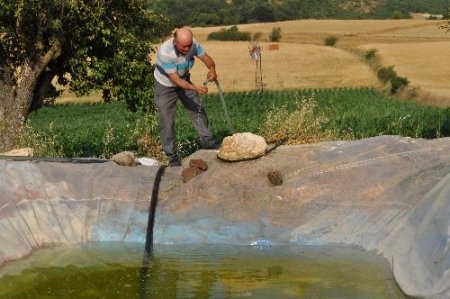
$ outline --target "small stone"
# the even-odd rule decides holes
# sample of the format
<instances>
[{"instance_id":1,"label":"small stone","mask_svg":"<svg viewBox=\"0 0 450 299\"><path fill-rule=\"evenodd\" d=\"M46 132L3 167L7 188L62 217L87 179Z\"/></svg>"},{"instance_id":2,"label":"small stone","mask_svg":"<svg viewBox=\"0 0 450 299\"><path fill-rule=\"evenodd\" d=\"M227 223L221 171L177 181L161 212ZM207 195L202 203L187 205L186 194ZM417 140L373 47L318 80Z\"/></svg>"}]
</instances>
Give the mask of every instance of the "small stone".
<instances>
[{"instance_id":1,"label":"small stone","mask_svg":"<svg viewBox=\"0 0 450 299\"><path fill-rule=\"evenodd\" d=\"M198 168L199 169L203 171L207 171L208 170L208 166L206 162L204 160L200 159L191 159L189 163L189 166Z\"/></svg>"},{"instance_id":2,"label":"small stone","mask_svg":"<svg viewBox=\"0 0 450 299\"><path fill-rule=\"evenodd\" d=\"M182 181L185 182L186 182L194 177L195 177L203 172L203 171L196 167L191 166L189 167L184 169L181 174L182 176Z\"/></svg>"},{"instance_id":3,"label":"small stone","mask_svg":"<svg viewBox=\"0 0 450 299\"><path fill-rule=\"evenodd\" d=\"M268 172L268 178L272 185L273 185L277 186L282 184L283 182L283 178L281 172L277 170L273 170Z\"/></svg>"},{"instance_id":4,"label":"small stone","mask_svg":"<svg viewBox=\"0 0 450 299\"><path fill-rule=\"evenodd\" d=\"M123 151L125 152L121 152L111 157L111 161L112 160L116 163L122 166L135 166L135 157L133 153L128 151Z\"/></svg>"}]
</instances>

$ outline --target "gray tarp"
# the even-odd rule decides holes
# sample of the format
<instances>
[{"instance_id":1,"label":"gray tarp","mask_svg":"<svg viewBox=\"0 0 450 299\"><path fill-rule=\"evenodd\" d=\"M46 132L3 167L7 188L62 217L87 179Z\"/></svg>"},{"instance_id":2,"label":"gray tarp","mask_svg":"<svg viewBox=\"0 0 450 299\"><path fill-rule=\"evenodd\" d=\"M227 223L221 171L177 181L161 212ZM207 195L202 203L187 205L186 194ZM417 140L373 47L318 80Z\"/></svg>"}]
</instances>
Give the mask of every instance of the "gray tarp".
<instances>
[{"instance_id":1,"label":"gray tarp","mask_svg":"<svg viewBox=\"0 0 450 299\"><path fill-rule=\"evenodd\" d=\"M155 243L210 243L249 244L262 240L275 244L290 243L309 245L337 244L361 247L382 254L390 262L396 279L405 293L413 296L431 298L450 298L450 216L450 139L422 140L390 136L345 142L330 142L311 145L281 146L267 156L256 160L236 163L226 163L216 160L216 151L199 151L189 158L201 158L208 162L209 170L185 183L181 182L180 173L183 168L168 168L161 184L154 233ZM69 244L90 241L113 241L144 242L151 191L157 167L121 167L112 162L85 164L0 160L0 263L25 256L36 248L62 243ZM269 170L280 170L285 182L279 186L272 186L266 177Z\"/></svg>"}]
</instances>

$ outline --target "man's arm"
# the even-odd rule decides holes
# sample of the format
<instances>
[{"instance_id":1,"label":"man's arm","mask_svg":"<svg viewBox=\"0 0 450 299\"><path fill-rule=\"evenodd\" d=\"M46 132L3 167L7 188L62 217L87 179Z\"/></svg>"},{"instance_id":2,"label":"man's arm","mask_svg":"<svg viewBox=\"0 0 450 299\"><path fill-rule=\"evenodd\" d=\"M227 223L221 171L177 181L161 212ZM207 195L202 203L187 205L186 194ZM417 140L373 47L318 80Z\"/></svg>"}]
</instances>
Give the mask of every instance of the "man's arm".
<instances>
[{"instance_id":1,"label":"man's arm","mask_svg":"<svg viewBox=\"0 0 450 299\"><path fill-rule=\"evenodd\" d=\"M213 59L206 53L202 56L197 57L202 61L209 70L208 74L207 75L207 79L210 81L215 81L217 80L217 76L215 68L215 63Z\"/></svg>"},{"instance_id":2,"label":"man's arm","mask_svg":"<svg viewBox=\"0 0 450 299\"><path fill-rule=\"evenodd\" d=\"M206 87L202 86L196 86L181 78L179 76L177 72L173 72L175 73L169 73L168 76L171 81L177 86L184 89L187 89L196 91L201 94L204 94L208 92L208 90Z\"/></svg>"}]
</instances>

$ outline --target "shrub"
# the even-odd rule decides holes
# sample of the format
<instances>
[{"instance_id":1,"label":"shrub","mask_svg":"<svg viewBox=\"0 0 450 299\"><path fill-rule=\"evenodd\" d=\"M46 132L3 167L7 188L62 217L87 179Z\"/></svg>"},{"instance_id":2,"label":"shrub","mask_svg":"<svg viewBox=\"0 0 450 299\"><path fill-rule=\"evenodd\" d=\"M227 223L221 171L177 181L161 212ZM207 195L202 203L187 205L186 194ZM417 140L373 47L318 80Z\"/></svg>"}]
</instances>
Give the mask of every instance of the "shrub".
<instances>
[{"instance_id":1,"label":"shrub","mask_svg":"<svg viewBox=\"0 0 450 299\"><path fill-rule=\"evenodd\" d=\"M137 120L133 129L132 134L132 139L137 143L138 151L138 155L148 157L152 157L160 161L166 161L166 158L162 149L159 133L159 119L156 113L147 113L142 117Z\"/></svg>"},{"instance_id":2,"label":"shrub","mask_svg":"<svg viewBox=\"0 0 450 299\"><path fill-rule=\"evenodd\" d=\"M332 132L323 129L322 125L328 121L326 117L316 111L316 102L313 94L310 98L303 98L300 100L296 100L295 106L293 111L285 107L275 107L267 113L265 124L260 129L261 135L270 143L280 142L282 140L286 140L286 144L299 144L312 143L332 139Z\"/></svg>"},{"instance_id":3,"label":"shrub","mask_svg":"<svg viewBox=\"0 0 450 299\"><path fill-rule=\"evenodd\" d=\"M388 68L384 67L379 69L377 73L377 77L384 83L390 82L391 86L391 91L390 89L391 94L394 94L401 89L409 84L409 80L406 78L397 76L397 74L394 69L394 66L389 66Z\"/></svg>"},{"instance_id":4,"label":"shrub","mask_svg":"<svg viewBox=\"0 0 450 299\"><path fill-rule=\"evenodd\" d=\"M271 33L269 37L269 40L272 42L278 42L280 41L282 36L281 33L281 27L273 27Z\"/></svg>"},{"instance_id":5,"label":"shrub","mask_svg":"<svg viewBox=\"0 0 450 299\"><path fill-rule=\"evenodd\" d=\"M365 53L364 57L368 60L370 60L376 57L376 54L378 50L374 48L371 49L370 49Z\"/></svg>"},{"instance_id":6,"label":"shrub","mask_svg":"<svg viewBox=\"0 0 450 299\"><path fill-rule=\"evenodd\" d=\"M251 36L250 32L241 32L235 24L228 29L223 28L221 29L217 32L213 32L209 34L208 33L207 39L210 40L232 41L247 41L251 40Z\"/></svg>"},{"instance_id":7,"label":"shrub","mask_svg":"<svg viewBox=\"0 0 450 299\"><path fill-rule=\"evenodd\" d=\"M397 76L397 74L394 69L394 66L391 66L387 67L383 67L378 70L377 75L378 79L382 81L384 83L386 83Z\"/></svg>"},{"instance_id":8,"label":"shrub","mask_svg":"<svg viewBox=\"0 0 450 299\"><path fill-rule=\"evenodd\" d=\"M253 41L257 41L260 40L261 36L262 38L262 32L258 31L259 32L254 33L251 38Z\"/></svg>"},{"instance_id":9,"label":"shrub","mask_svg":"<svg viewBox=\"0 0 450 299\"><path fill-rule=\"evenodd\" d=\"M405 77L401 77L397 76L390 80L391 86L391 93L394 94L401 89L409 84L409 80Z\"/></svg>"},{"instance_id":10,"label":"shrub","mask_svg":"<svg viewBox=\"0 0 450 299\"><path fill-rule=\"evenodd\" d=\"M391 19L411 19L412 17L410 13L409 12L399 11L394 11L391 16Z\"/></svg>"},{"instance_id":11,"label":"shrub","mask_svg":"<svg viewBox=\"0 0 450 299\"><path fill-rule=\"evenodd\" d=\"M337 42L338 38L335 36L329 36L325 38L324 43L327 46L334 46Z\"/></svg>"}]
</instances>

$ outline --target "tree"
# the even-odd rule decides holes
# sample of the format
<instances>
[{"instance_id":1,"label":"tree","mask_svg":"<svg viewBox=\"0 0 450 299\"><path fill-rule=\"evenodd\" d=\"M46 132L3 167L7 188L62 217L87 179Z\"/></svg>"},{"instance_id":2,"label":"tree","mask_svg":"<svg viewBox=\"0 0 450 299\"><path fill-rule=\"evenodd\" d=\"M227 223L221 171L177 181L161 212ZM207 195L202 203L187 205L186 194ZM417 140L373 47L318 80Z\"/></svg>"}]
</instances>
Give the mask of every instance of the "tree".
<instances>
[{"instance_id":1,"label":"tree","mask_svg":"<svg viewBox=\"0 0 450 299\"><path fill-rule=\"evenodd\" d=\"M145 0L10 0L0 2L0 150L10 149L18 137L29 113L42 106L44 99L58 95L50 81L57 76L59 85L68 85L78 95L84 95L93 90L101 90L105 100L125 100L132 111L142 107L149 109L152 95L152 66L147 55L153 51L152 42L166 33L165 19L145 9Z\"/></svg>"}]
</instances>

